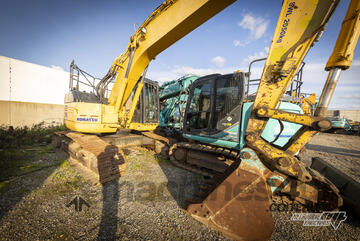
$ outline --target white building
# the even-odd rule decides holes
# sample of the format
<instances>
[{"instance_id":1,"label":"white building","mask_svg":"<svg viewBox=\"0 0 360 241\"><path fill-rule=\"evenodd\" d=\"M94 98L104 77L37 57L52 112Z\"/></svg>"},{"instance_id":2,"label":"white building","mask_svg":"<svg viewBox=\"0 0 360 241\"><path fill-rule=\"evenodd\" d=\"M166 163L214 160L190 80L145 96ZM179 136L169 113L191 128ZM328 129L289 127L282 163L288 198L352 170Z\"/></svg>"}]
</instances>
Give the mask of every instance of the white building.
<instances>
[{"instance_id":1,"label":"white building","mask_svg":"<svg viewBox=\"0 0 360 241\"><path fill-rule=\"evenodd\" d=\"M63 122L64 106L64 96L69 88L69 73L62 70L43 66L26 62L19 60L6 57L0 55L0 125L22 126L27 125L29 126L43 122L47 124L58 124Z\"/></svg>"}]
</instances>

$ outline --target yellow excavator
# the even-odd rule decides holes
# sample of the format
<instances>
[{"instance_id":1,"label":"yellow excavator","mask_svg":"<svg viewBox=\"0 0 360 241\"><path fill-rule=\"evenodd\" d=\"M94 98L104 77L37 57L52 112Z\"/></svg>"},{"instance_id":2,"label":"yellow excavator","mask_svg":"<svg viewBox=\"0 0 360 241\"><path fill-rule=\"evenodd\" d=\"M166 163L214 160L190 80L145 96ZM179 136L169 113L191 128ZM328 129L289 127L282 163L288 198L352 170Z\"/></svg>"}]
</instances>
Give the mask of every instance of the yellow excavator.
<instances>
[{"instance_id":1,"label":"yellow excavator","mask_svg":"<svg viewBox=\"0 0 360 241\"><path fill-rule=\"evenodd\" d=\"M273 197L277 196L305 205L309 204L317 210L337 210L342 204L342 199L335 185L299 160L296 155L317 132L331 129L331 123L325 115L341 72L350 67L360 30L360 0L351 1L333 52L325 68L329 72L315 112L289 111L290 103L285 103L284 94L308 51L321 37L340 0L284 0L257 92L250 105L248 100L242 99L244 88L244 73L239 70L229 75L213 75L200 78L191 88L184 119L184 142L173 144L171 140L153 133L159 121L158 85L144 77L151 60L168 47L235 1L229 0L167 0L152 13L131 37L125 52L115 59L107 74L94 87L94 93L83 93L71 85L71 90L66 96L65 125L74 132L59 133L61 145L66 146L71 158L80 162L91 170L106 173L99 180L105 182L122 172L115 168L123 161L118 146L149 144L141 135L129 134L129 129L169 144L169 157L174 164L212 177L212 182L200 198L186 209L194 218L236 240L265 240L270 238L274 225L269 207ZM122 144L105 142L102 137L84 133L114 133L118 130ZM283 132L284 126L295 123L299 128L283 144L277 143ZM264 134L273 121L279 121L279 130L272 139ZM225 108L217 102L227 90L231 98L225 98ZM114 80L110 96L106 98L106 90Z\"/></svg>"}]
</instances>

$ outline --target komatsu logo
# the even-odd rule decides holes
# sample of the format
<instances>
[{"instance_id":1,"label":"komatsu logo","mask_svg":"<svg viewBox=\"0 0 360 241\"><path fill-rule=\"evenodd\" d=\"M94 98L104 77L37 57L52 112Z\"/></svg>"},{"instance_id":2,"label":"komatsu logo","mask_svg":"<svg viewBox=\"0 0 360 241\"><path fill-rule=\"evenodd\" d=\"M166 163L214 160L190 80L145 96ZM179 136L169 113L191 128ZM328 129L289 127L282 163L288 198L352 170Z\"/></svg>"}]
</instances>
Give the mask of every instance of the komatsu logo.
<instances>
[{"instance_id":1,"label":"komatsu logo","mask_svg":"<svg viewBox=\"0 0 360 241\"><path fill-rule=\"evenodd\" d=\"M98 122L98 119L96 118L77 118L77 121L92 122Z\"/></svg>"}]
</instances>

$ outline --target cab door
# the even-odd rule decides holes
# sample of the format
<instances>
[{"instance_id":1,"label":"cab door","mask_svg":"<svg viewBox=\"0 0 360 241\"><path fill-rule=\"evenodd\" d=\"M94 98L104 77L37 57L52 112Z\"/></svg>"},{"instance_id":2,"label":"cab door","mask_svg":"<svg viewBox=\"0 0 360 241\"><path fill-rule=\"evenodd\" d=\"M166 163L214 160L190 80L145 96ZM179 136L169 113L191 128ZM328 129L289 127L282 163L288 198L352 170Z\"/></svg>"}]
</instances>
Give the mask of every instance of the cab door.
<instances>
[{"instance_id":1,"label":"cab door","mask_svg":"<svg viewBox=\"0 0 360 241\"><path fill-rule=\"evenodd\" d=\"M214 111L212 119L211 128L211 132L215 133L223 131L233 126L239 122L241 114L241 107L243 95L244 88L243 79L239 73L234 74L230 74L218 76L215 81L214 96L215 94L214 103Z\"/></svg>"},{"instance_id":2,"label":"cab door","mask_svg":"<svg viewBox=\"0 0 360 241\"><path fill-rule=\"evenodd\" d=\"M241 114L242 110L242 101L244 89L244 73L234 73L236 74L218 75L212 75L199 78L191 87L185 114L184 133L184 137L189 138L194 138L199 141L211 143L216 145L219 140L223 140L222 145L230 147L236 146L240 141L239 135Z\"/></svg>"},{"instance_id":3,"label":"cab door","mask_svg":"<svg viewBox=\"0 0 360 241\"><path fill-rule=\"evenodd\" d=\"M211 127L211 119L214 108L213 104L214 102L214 81L218 75L211 75L200 78L191 85L190 94L188 98L185 116L184 131L193 134L209 134Z\"/></svg>"}]
</instances>

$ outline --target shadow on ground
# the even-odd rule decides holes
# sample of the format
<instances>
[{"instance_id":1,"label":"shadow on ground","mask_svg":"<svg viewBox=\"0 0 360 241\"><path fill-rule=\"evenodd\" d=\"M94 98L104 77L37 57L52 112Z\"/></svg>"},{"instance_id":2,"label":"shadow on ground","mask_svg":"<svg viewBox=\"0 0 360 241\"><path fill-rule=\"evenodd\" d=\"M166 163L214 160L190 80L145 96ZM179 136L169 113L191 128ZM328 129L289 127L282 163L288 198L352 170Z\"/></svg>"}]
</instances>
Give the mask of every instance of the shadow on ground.
<instances>
[{"instance_id":1,"label":"shadow on ground","mask_svg":"<svg viewBox=\"0 0 360 241\"><path fill-rule=\"evenodd\" d=\"M159 161L159 165L162 171L165 175L168 181L167 182L166 187L170 194L172 199L176 201L178 206L183 209L186 209L189 204L188 200L194 198L194 193L200 190L200 186L205 182L204 178L200 175L192 173L183 169L177 167L172 164L168 158L163 155L158 155L156 157Z\"/></svg>"},{"instance_id":2,"label":"shadow on ground","mask_svg":"<svg viewBox=\"0 0 360 241\"><path fill-rule=\"evenodd\" d=\"M119 192L119 183L120 173L117 177L117 175L110 181L102 183L102 193L103 201L101 218L99 230L97 240L116 240L117 227L118 223L118 214ZM108 152L114 149L118 150L117 146L111 145L107 145L104 152L103 152L98 155L98 168L100 180L105 180L109 175L111 179L111 174L108 173L110 169L108 167L109 163L104 162L100 163L102 159L103 160L107 160ZM125 162L124 158L119 152L119 164Z\"/></svg>"},{"instance_id":3,"label":"shadow on ground","mask_svg":"<svg viewBox=\"0 0 360 241\"><path fill-rule=\"evenodd\" d=\"M65 157L63 154L47 150L48 146L32 146L30 147L22 147L18 149L5 149L0 151L0 221L13 207L34 190L41 186L46 179L62 164Z\"/></svg>"}]
</instances>

